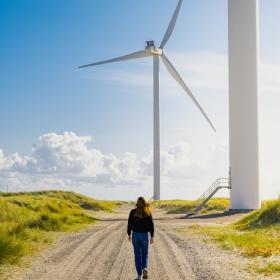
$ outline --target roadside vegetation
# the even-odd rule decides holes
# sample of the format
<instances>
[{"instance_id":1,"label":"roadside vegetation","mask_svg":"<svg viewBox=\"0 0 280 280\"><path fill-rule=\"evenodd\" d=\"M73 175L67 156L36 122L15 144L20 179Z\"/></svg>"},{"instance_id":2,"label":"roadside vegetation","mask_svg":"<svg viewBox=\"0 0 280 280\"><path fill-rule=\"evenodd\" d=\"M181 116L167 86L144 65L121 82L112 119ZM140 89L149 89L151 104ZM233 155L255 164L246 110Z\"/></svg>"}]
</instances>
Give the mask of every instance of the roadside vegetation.
<instances>
[{"instance_id":1,"label":"roadside vegetation","mask_svg":"<svg viewBox=\"0 0 280 280\"><path fill-rule=\"evenodd\" d=\"M6 264L13 264L19 261L23 255L33 255L43 244L50 243L54 236L55 232L74 231L82 228L95 222L94 211L113 211L122 202L101 201L92 199L82 195L71 192L53 191L41 191L43 192L20 193L0 193L0 266Z\"/></svg>"},{"instance_id":2,"label":"roadside vegetation","mask_svg":"<svg viewBox=\"0 0 280 280\"><path fill-rule=\"evenodd\" d=\"M194 208L198 205L198 201L194 200L164 200L160 201L154 201L151 205L155 208L159 208L165 210L169 214L185 214ZM209 200L200 213L213 213L215 212L228 210L229 206L229 199L225 198L213 198Z\"/></svg>"},{"instance_id":3,"label":"roadside vegetation","mask_svg":"<svg viewBox=\"0 0 280 280\"><path fill-rule=\"evenodd\" d=\"M209 237L226 249L236 250L245 256L251 258L255 261L252 267L255 271L267 275L273 275L280 276L280 198L277 200L263 202L261 209L254 211L247 215L237 222L230 225L220 226L202 226L196 225L192 226L188 229L183 230L187 232L190 231L196 233L202 234Z\"/></svg>"}]
</instances>

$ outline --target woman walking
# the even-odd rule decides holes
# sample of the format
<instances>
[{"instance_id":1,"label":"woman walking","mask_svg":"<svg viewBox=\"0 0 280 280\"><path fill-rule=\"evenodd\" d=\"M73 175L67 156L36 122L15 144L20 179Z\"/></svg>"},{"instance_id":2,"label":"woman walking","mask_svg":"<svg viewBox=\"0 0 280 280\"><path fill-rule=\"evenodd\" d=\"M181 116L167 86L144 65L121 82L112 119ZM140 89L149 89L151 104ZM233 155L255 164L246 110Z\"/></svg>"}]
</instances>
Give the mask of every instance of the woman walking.
<instances>
[{"instance_id":1,"label":"woman walking","mask_svg":"<svg viewBox=\"0 0 280 280\"><path fill-rule=\"evenodd\" d=\"M148 279L148 257L149 235L150 232L150 244L153 244L154 228L154 224L153 219L149 205L143 197L139 197L136 204L136 208L132 210L129 215L128 224L127 228L128 240L131 241L131 232L132 234L132 242L134 250L136 271L137 271L137 280L140 280L143 275L143 279Z\"/></svg>"}]
</instances>

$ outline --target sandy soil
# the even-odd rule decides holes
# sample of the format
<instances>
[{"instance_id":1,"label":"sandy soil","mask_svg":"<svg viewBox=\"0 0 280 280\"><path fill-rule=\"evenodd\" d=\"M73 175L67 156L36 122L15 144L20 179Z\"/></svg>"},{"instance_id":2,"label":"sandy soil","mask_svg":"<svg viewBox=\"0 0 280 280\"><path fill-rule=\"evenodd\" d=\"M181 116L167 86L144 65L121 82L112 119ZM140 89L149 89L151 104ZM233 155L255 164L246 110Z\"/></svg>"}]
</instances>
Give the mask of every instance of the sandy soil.
<instances>
[{"instance_id":1,"label":"sandy soil","mask_svg":"<svg viewBox=\"0 0 280 280\"><path fill-rule=\"evenodd\" d=\"M118 279L127 280L135 279L134 259L132 245L126 238L126 219L128 215L128 208L114 214L99 214L100 222L86 231L79 233L66 234L50 249L42 254L36 259L32 267L23 274L22 280L76 280L80 279L87 280L91 279L98 280L114 280ZM244 268L248 265L247 260L231 252L221 250L211 243L206 243L197 236L181 236L175 229L197 222L227 223L235 217L217 217L206 219L202 217L194 219L181 219L182 215L166 215L157 210L154 214L156 231L154 243L149 250L149 279L186 279L190 280L195 279L204 280L211 279L216 280L239 279L263 279L246 272Z\"/></svg>"}]
</instances>

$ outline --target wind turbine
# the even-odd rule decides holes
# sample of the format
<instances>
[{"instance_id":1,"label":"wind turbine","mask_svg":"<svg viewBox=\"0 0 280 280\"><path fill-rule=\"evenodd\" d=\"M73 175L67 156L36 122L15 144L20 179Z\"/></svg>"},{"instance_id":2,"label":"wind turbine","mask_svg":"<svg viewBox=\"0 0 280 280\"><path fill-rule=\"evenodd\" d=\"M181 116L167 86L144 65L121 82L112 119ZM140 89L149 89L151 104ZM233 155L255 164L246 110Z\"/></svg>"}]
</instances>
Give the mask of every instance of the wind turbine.
<instances>
[{"instance_id":1,"label":"wind turbine","mask_svg":"<svg viewBox=\"0 0 280 280\"><path fill-rule=\"evenodd\" d=\"M164 48L173 33L174 29L180 10L183 0L179 0L176 8L165 34L159 47L156 46L154 41L146 41L146 46L144 50L139 51L126 55L119 57L85 65L79 66L81 68L122 61L142 58L149 57L153 57L153 95L154 111L153 109L154 117L154 151L153 155L154 171L154 194L153 198L156 200L160 200L160 121L159 98L159 58L161 58L168 71L171 75L179 84L188 95L206 119L214 131L216 131L213 125L208 117L184 81L170 61L164 52Z\"/></svg>"}]
</instances>

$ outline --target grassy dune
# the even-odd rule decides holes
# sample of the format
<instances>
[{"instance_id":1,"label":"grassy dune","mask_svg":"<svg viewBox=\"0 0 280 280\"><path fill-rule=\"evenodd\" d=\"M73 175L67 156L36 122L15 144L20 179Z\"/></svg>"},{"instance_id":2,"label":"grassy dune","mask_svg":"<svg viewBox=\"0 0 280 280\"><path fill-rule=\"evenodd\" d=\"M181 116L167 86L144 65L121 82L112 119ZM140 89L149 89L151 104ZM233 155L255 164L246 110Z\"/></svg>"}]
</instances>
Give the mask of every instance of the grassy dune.
<instances>
[{"instance_id":1,"label":"grassy dune","mask_svg":"<svg viewBox=\"0 0 280 280\"><path fill-rule=\"evenodd\" d=\"M50 191L42 191L44 192L22 193L14 193L0 194L0 264L10 264L19 261L22 256L34 254L42 244L50 242L54 232L70 231L79 229L95 222L94 216L94 212L89 210L96 210L111 211L118 206L118 202L112 202L95 200L85 196L70 192Z\"/></svg>"},{"instance_id":2,"label":"grassy dune","mask_svg":"<svg viewBox=\"0 0 280 280\"><path fill-rule=\"evenodd\" d=\"M161 201L156 201L152 204L154 208L158 208L163 209L168 212L166 213L173 214L185 214L196 206L197 206L197 201L193 200L163 200ZM211 212L227 210L229 207L229 199L225 198L214 198L210 199L201 212L202 213L207 213Z\"/></svg>"},{"instance_id":3,"label":"grassy dune","mask_svg":"<svg viewBox=\"0 0 280 280\"><path fill-rule=\"evenodd\" d=\"M255 262L253 269L258 272L265 274L271 274L280 275L280 198L277 200L264 202L261 209L252 212L237 222L228 226L207 227L195 225L190 230L193 232L203 234L209 236L224 248L229 249L234 249L240 251L244 256L254 258Z\"/></svg>"}]
</instances>

